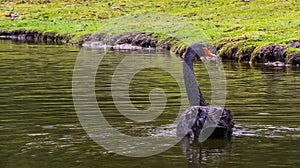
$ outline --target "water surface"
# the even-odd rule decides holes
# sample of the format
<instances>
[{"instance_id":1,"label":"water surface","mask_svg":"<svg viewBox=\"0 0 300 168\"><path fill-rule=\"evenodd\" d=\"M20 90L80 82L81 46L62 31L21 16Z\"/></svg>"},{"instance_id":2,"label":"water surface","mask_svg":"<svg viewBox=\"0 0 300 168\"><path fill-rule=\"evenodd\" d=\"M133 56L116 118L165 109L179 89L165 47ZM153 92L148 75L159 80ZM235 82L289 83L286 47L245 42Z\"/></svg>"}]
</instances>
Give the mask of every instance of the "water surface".
<instances>
[{"instance_id":1,"label":"water surface","mask_svg":"<svg viewBox=\"0 0 300 168\"><path fill-rule=\"evenodd\" d=\"M236 125L232 139L223 139L209 140L202 144L189 144L186 139L161 154L144 158L134 158L117 155L101 147L89 137L79 123L74 107L72 97L72 79L73 69L80 49L74 47L51 45L19 44L8 41L0 41L0 163L0 167L121 167L245 167L300 167L300 146L300 103L300 67L276 67L254 66L229 62L223 63L227 80L227 95L226 106L233 112ZM157 52L151 51L125 52L109 51L99 66L95 86L98 103L107 120L116 128L126 134L134 136L175 136L172 122L176 117L180 102L180 93L176 81L167 73L159 69L148 68L136 74L130 85L130 93L133 104L139 109L146 109L150 106L148 94L151 89L159 87L165 91L168 102L163 114L155 121L144 123L133 122L120 114L113 103L110 90L110 83L114 70L120 61L126 56L134 54L141 54L148 55L154 59L161 58L167 59L173 56L164 51ZM210 80L203 64L197 63L194 68L203 93L209 103L210 97Z\"/></svg>"}]
</instances>

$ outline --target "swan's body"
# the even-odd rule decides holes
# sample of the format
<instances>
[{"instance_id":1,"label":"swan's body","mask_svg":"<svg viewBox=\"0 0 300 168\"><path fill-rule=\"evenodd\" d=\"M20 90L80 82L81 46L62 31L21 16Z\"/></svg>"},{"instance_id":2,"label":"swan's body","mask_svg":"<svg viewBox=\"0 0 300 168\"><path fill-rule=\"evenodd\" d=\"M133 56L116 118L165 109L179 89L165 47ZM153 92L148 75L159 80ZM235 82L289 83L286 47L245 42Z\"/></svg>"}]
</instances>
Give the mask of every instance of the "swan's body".
<instances>
[{"instance_id":1,"label":"swan's body","mask_svg":"<svg viewBox=\"0 0 300 168\"><path fill-rule=\"evenodd\" d=\"M177 126L177 135L182 136L189 135L192 139L198 136L199 138L200 134L204 134L209 133L208 137L223 137L230 136L232 133L232 129L234 125L234 123L232 120L232 115L230 111L230 110L223 108L219 106L191 106L190 108L186 109L186 111L181 116L180 121ZM208 120L208 114L210 114L210 121L216 120L216 123L212 122L210 126L208 123L205 123L209 125L204 125L206 120ZM206 131L205 129L209 130L210 129L215 129L212 131ZM217 118L212 118L214 117L219 117Z\"/></svg>"},{"instance_id":2,"label":"swan's body","mask_svg":"<svg viewBox=\"0 0 300 168\"><path fill-rule=\"evenodd\" d=\"M215 57L205 46L199 43L194 43L188 48L184 58L183 68L184 72L184 78L188 96L190 103L190 108L188 109L182 114L177 127L177 134L182 136L183 135L188 135L193 139L198 137L207 133L206 137L223 137L231 135L234 124L230 110L217 106L206 106L206 102L200 90L200 87L195 85L193 82L195 79L193 68L193 62L195 58L200 58L204 56ZM198 93L194 94L196 89ZM210 130L211 131L205 131Z\"/></svg>"}]
</instances>

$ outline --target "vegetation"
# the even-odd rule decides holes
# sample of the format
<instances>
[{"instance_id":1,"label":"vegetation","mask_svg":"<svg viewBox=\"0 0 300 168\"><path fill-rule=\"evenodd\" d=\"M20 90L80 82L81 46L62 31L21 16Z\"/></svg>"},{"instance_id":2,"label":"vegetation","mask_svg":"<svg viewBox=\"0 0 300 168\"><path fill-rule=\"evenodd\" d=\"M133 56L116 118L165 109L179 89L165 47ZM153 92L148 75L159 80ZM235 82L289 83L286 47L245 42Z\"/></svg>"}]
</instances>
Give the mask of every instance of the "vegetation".
<instances>
[{"instance_id":1,"label":"vegetation","mask_svg":"<svg viewBox=\"0 0 300 168\"><path fill-rule=\"evenodd\" d=\"M226 48L231 48L239 46L237 59L242 59L240 55L251 48L252 52L256 46L263 46L271 44L285 44L292 40L300 40L300 13L299 2L294 0L277 1L269 0L262 0L258 1L254 0L179 0L142 0L138 1L132 0L66 0L62 1L56 0L12 0L8 1L1 1L0 6L0 10L1 14L0 19L1 30L15 30L19 29L36 30L43 32L55 32L59 34L69 34L73 36L72 42L78 42L80 36L98 31L101 27L113 19L130 14L150 12L163 12L177 16L183 17L197 28L202 29L204 33L214 41L217 48L221 49L226 42ZM152 26L147 26L147 30Z\"/></svg>"}]
</instances>

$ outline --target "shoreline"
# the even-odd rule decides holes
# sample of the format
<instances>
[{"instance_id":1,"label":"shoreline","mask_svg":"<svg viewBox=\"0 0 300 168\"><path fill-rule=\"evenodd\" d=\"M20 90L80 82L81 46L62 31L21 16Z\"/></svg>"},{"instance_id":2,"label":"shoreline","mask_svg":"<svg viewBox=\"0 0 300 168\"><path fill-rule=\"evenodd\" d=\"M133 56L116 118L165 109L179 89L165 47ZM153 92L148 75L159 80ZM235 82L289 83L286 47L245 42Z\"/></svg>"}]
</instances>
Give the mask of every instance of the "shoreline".
<instances>
[{"instance_id":1,"label":"shoreline","mask_svg":"<svg viewBox=\"0 0 300 168\"><path fill-rule=\"evenodd\" d=\"M228 0L220 1L158 1L160 0L137 2L132 0L124 1L73 1L69 0L61 1L56 0L46 1L33 1L16 0L0 2L0 7L3 11L0 15L1 31L0 38L49 44L53 43L80 46L89 40L91 34L95 32L99 33L91 43L85 43L91 47L107 47L111 49L138 49L142 47L162 48L182 56L188 45L196 41L209 43L208 47L224 60L229 60L240 62L268 64L278 66L289 64L300 65L300 24L299 19L300 15L298 2L292 1L285 2L265 0L259 1L232 1Z\"/></svg>"},{"instance_id":2,"label":"shoreline","mask_svg":"<svg viewBox=\"0 0 300 168\"><path fill-rule=\"evenodd\" d=\"M138 50L144 48L161 49L165 49L173 52L181 57L182 57L186 50L187 46L177 46L179 40L173 37L170 37L166 39L160 39L157 37L153 37L152 33L141 33L119 34L121 35L113 34L114 35L99 34L93 35L89 34L81 36L81 37L78 43L71 43L72 35L63 35L53 32L42 32L34 30L29 30L21 29L12 31L0 30L0 39L8 39L23 42L27 42L51 44L63 44L75 46L94 48L106 48L116 50ZM260 63L271 66L284 66L295 65L299 66L300 62L300 40L292 40L284 44L267 44L261 47L251 44L243 43L247 38L246 36L238 38L221 40L220 42L214 44L217 54L224 60L229 60L237 62Z\"/></svg>"}]
</instances>

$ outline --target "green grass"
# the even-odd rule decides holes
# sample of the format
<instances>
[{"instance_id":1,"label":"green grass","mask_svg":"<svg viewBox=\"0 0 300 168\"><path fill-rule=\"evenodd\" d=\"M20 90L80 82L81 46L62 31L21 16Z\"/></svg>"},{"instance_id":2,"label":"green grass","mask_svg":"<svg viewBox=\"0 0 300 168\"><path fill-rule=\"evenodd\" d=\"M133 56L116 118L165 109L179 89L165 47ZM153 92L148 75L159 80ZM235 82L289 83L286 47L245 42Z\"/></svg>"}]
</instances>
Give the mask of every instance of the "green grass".
<instances>
[{"instance_id":1,"label":"green grass","mask_svg":"<svg viewBox=\"0 0 300 168\"><path fill-rule=\"evenodd\" d=\"M186 0L175 0L171 1L165 0L142 0L138 1L130 0L114 0L108 1L104 0L100 1L92 0L66 0L62 1L54 0L37 0L30 4L30 0L13 0L9 1L1 1L0 6L0 29L5 30L14 30L18 29L37 30L44 32L55 32L61 34L70 34L74 36L73 42L78 41L79 37L84 34L94 33L104 26L104 29L114 27L114 31L118 32L122 32L122 25L116 26L110 25L112 20L116 19L121 16L125 17L129 14L145 13L149 12L154 13L159 12L182 17L188 22L192 23L196 28L200 29L216 43L222 40L235 38L243 36L247 36L246 42L258 46L273 43L284 43L290 40L300 40L300 2L293 0L280 1L268 0L253 0L249 2L243 2L240 0L202 0L198 1ZM190 39L193 35L189 29L172 29L173 26L161 27L169 22L161 22L154 26L155 20L153 22L144 27L137 27L130 31L145 31L149 32L153 31L159 34L168 34L173 31L172 35L183 37L188 35ZM5 16L11 13L22 15L13 19ZM176 24L178 20L166 20Z\"/></svg>"}]
</instances>

